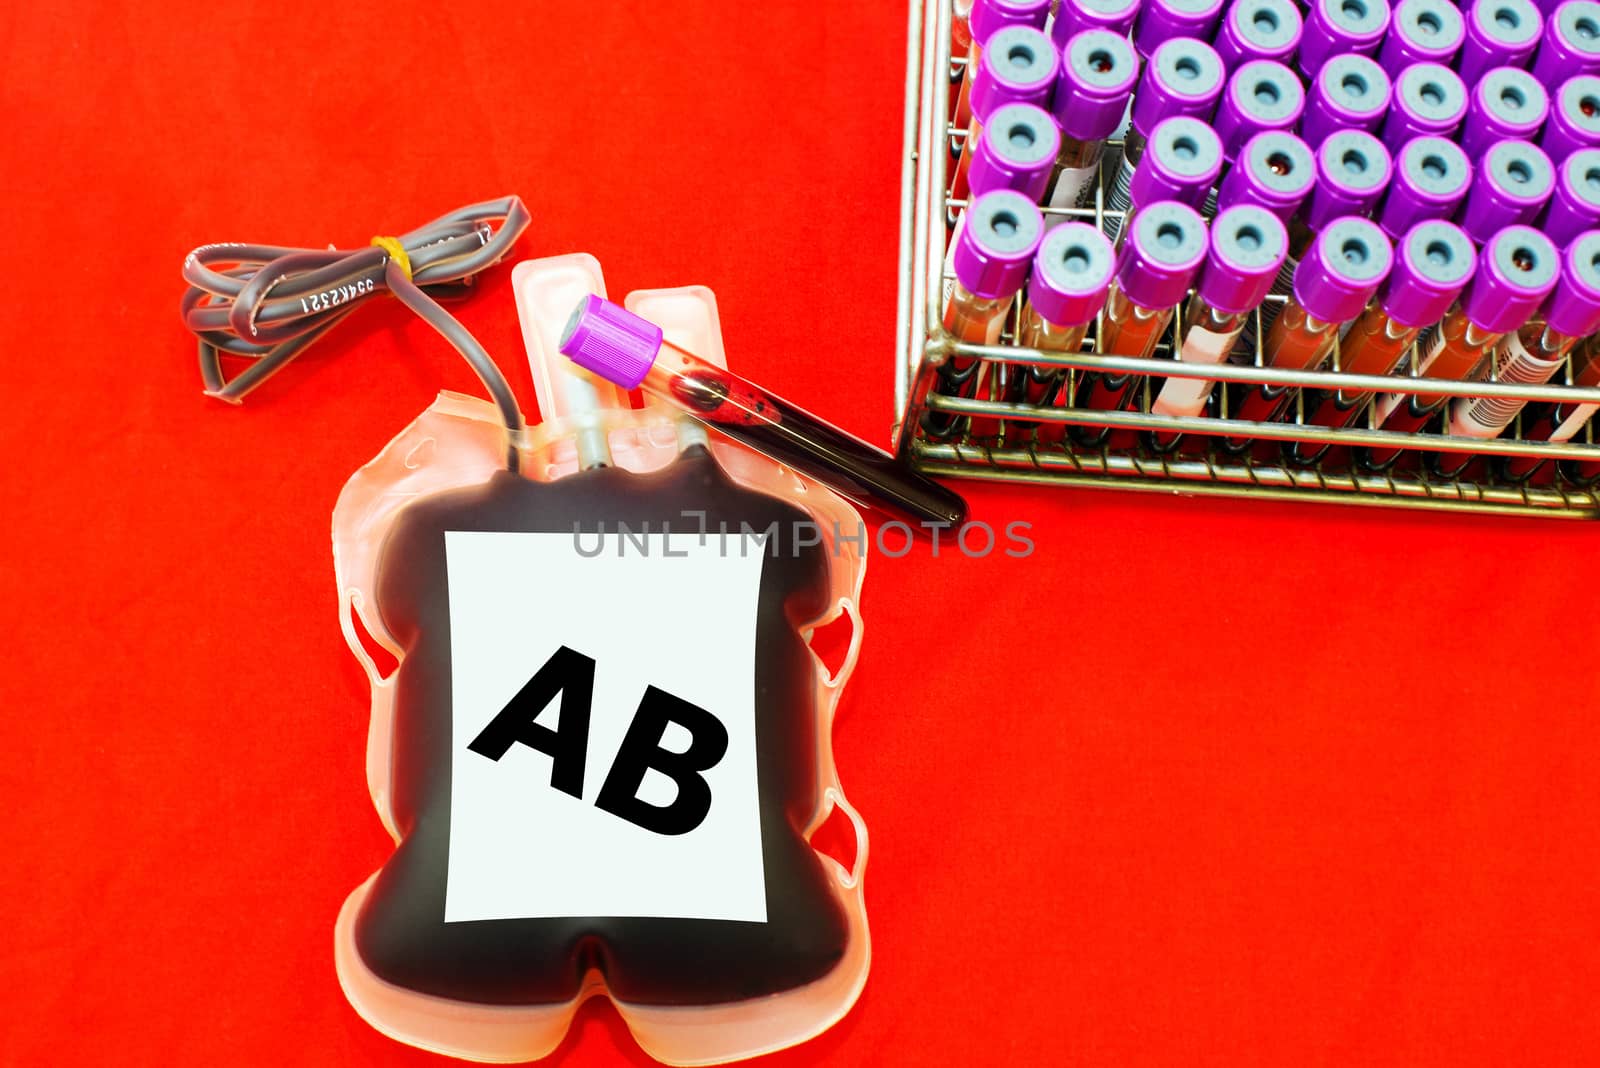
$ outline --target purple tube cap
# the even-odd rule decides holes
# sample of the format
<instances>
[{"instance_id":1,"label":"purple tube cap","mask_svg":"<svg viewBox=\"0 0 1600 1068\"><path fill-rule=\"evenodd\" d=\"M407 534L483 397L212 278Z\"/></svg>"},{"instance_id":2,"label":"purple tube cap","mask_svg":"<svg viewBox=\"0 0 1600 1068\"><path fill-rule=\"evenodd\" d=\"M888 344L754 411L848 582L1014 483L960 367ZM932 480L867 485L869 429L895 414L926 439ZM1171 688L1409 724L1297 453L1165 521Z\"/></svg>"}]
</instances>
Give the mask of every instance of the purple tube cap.
<instances>
[{"instance_id":1,"label":"purple tube cap","mask_svg":"<svg viewBox=\"0 0 1600 1068\"><path fill-rule=\"evenodd\" d=\"M1355 318L1366 306L1391 269L1393 253L1391 244L1374 223L1360 217L1345 217L1334 221L1321 231L1295 271L1293 289L1296 301L1312 316L1325 322L1343 322Z\"/></svg>"},{"instance_id":2,"label":"purple tube cap","mask_svg":"<svg viewBox=\"0 0 1600 1068\"><path fill-rule=\"evenodd\" d=\"M969 208L957 239L953 262L956 279L964 289L981 299L1000 299L1013 295L1022 287L1031 261L1044 237L1043 219L1035 203L1014 190L995 190L977 198Z\"/></svg>"},{"instance_id":3,"label":"purple tube cap","mask_svg":"<svg viewBox=\"0 0 1600 1068\"><path fill-rule=\"evenodd\" d=\"M1466 21L1466 35L1486 54L1525 59L1537 45L1543 30L1543 19L1537 7L1527 0L1478 0L1471 8Z\"/></svg>"},{"instance_id":4,"label":"purple tube cap","mask_svg":"<svg viewBox=\"0 0 1600 1068\"><path fill-rule=\"evenodd\" d=\"M1238 314L1258 306L1269 292L1288 252L1288 238L1286 228L1276 215L1256 205L1240 204L1221 211L1210 225L1210 248L1198 287L1202 299L1212 307L1226 314Z\"/></svg>"},{"instance_id":5,"label":"purple tube cap","mask_svg":"<svg viewBox=\"0 0 1600 1068\"><path fill-rule=\"evenodd\" d=\"M1222 62L1213 48L1202 41L1186 37L1179 37L1167 41L1156 48L1145 69L1134 97L1131 119L1134 128L1148 137L1160 121L1169 117L1187 116L1205 119L1210 117L1225 86L1227 78Z\"/></svg>"},{"instance_id":6,"label":"purple tube cap","mask_svg":"<svg viewBox=\"0 0 1600 1068\"><path fill-rule=\"evenodd\" d=\"M999 31L993 35L983 52L979 70L974 77L971 93L972 114L981 121L987 121L988 115L999 107L1016 102L1046 105L1060 69L1060 55L1043 32L1025 26L1012 26Z\"/></svg>"},{"instance_id":7,"label":"purple tube cap","mask_svg":"<svg viewBox=\"0 0 1600 1068\"><path fill-rule=\"evenodd\" d=\"M1352 52L1370 54L1376 51L1390 23L1390 9L1386 0L1314 0L1307 18L1299 52L1300 70L1309 77L1314 76L1323 64L1334 55Z\"/></svg>"},{"instance_id":8,"label":"purple tube cap","mask_svg":"<svg viewBox=\"0 0 1600 1068\"><path fill-rule=\"evenodd\" d=\"M1226 67L1232 70L1252 60L1264 59L1288 63L1298 50L1303 35L1303 20L1299 7L1288 0L1236 0L1226 13L1215 41L1216 48Z\"/></svg>"},{"instance_id":9,"label":"purple tube cap","mask_svg":"<svg viewBox=\"0 0 1600 1068\"><path fill-rule=\"evenodd\" d=\"M1118 285L1132 302L1143 307L1160 309L1176 306L1184 299L1206 255L1208 242L1205 224L1198 212L1184 204L1172 201L1162 201L1142 208L1135 217L1131 238L1123 248L1117 268Z\"/></svg>"},{"instance_id":10,"label":"purple tube cap","mask_svg":"<svg viewBox=\"0 0 1600 1068\"><path fill-rule=\"evenodd\" d=\"M1374 129L1388 109L1392 93L1391 81L1381 66L1369 57L1357 54L1347 54L1334 57L1324 64L1314 79L1304 125L1309 141L1314 121L1322 137L1333 130L1349 128Z\"/></svg>"},{"instance_id":11,"label":"purple tube cap","mask_svg":"<svg viewBox=\"0 0 1600 1068\"><path fill-rule=\"evenodd\" d=\"M1385 129L1386 133L1398 123L1407 129L1423 133L1454 131L1465 118L1469 105L1469 95L1463 82L1452 70L1439 64L1418 63L1405 68L1395 79L1393 109ZM1391 150L1399 147L1391 143Z\"/></svg>"},{"instance_id":12,"label":"purple tube cap","mask_svg":"<svg viewBox=\"0 0 1600 1068\"><path fill-rule=\"evenodd\" d=\"M1242 151L1239 163L1230 173L1219 191L1218 203L1220 208L1228 208L1236 204L1254 204L1268 210L1286 223L1314 188L1317 168L1312 152L1299 137L1283 131L1268 131L1251 138Z\"/></svg>"},{"instance_id":13,"label":"purple tube cap","mask_svg":"<svg viewBox=\"0 0 1600 1068\"><path fill-rule=\"evenodd\" d=\"M1299 80L1288 68L1277 62L1260 60L1248 62L1233 72L1219 108L1215 125L1227 157L1232 160L1251 135L1262 130L1279 130L1292 128L1303 112L1305 101L1304 89Z\"/></svg>"},{"instance_id":14,"label":"purple tube cap","mask_svg":"<svg viewBox=\"0 0 1600 1068\"><path fill-rule=\"evenodd\" d=\"M660 327L601 297L591 294L581 300L570 317L559 342L560 351L581 367L625 389L631 390L639 386L658 357L664 334Z\"/></svg>"},{"instance_id":15,"label":"purple tube cap","mask_svg":"<svg viewBox=\"0 0 1600 1068\"><path fill-rule=\"evenodd\" d=\"M1081 222L1070 222L1051 229L1037 251L1027 291L1029 304L1040 317L1058 326L1069 327L1082 325L1092 321L1103 305L1114 273L1115 262L1111 244L1097 227Z\"/></svg>"},{"instance_id":16,"label":"purple tube cap","mask_svg":"<svg viewBox=\"0 0 1600 1068\"><path fill-rule=\"evenodd\" d=\"M1541 229L1559 247L1568 247L1579 233L1595 228L1600 222L1600 148L1589 148L1573 153L1557 170L1557 187Z\"/></svg>"},{"instance_id":17,"label":"purple tube cap","mask_svg":"<svg viewBox=\"0 0 1600 1068\"><path fill-rule=\"evenodd\" d=\"M1210 39L1216 28L1224 5L1223 0L1144 0L1138 19L1134 35L1135 46L1142 56L1149 58L1163 42L1182 37Z\"/></svg>"},{"instance_id":18,"label":"purple tube cap","mask_svg":"<svg viewBox=\"0 0 1600 1068\"><path fill-rule=\"evenodd\" d=\"M1370 134L1360 130L1342 130L1325 139L1316 155L1316 182L1306 220L1311 229L1319 230L1339 216L1369 214L1390 183L1393 172L1392 160L1381 142Z\"/></svg>"},{"instance_id":19,"label":"purple tube cap","mask_svg":"<svg viewBox=\"0 0 1600 1068\"><path fill-rule=\"evenodd\" d=\"M1449 65L1462 47L1465 35L1464 19L1455 5L1447 0L1402 0L1393 9L1390 30L1381 47L1380 58L1385 68L1392 74L1397 74L1407 66L1417 62L1434 62Z\"/></svg>"},{"instance_id":20,"label":"purple tube cap","mask_svg":"<svg viewBox=\"0 0 1600 1068\"><path fill-rule=\"evenodd\" d=\"M994 33L1009 26L1026 26L1043 31L1048 18L1051 0L974 0L969 18L969 25L974 42L983 48Z\"/></svg>"},{"instance_id":21,"label":"purple tube cap","mask_svg":"<svg viewBox=\"0 0 1600 1068\"><path fill-rule=\"evenodd\" d=\"M1064 136L1084 141L1102 140L1112 134L1120 123L1139 72L1138 59L1126 37L1104 29L1090 29L1075 35L1065 47L1052 110Z\"/></svg>"},{"instance_id":22,"label":"purple tube cap","mask_svg":"<svg viewBox=\"0 0 1600 1068\"><path fill-rule=\"evenodd\" d=\"M1498 67L1486 73L1471 92L1471 101L1462 139L1463 146L1469 153L1485 148L1494 141L1507 138L1531 139L1543 125L1549 112L1549 97L1543 85L1528 72L1514 67Z\"/></svg>"},{"instance_id":23,"label":"purple tube cap","mask_svg":"<svg viewBox=\"0 0 1600 1068\"><path fill-rule=\"evenodd\" d=\"M1569 336L1586 336L1600 329L1600 231L1591 230L1582 234L1569 246L1563 259L1561 277L1544 311L1544 318L1549 328Z\"/></svg>"},{"instance_id":24,"label":"purple tube cap","mask_svg":"<svg viewBox=\"0 0 1600 1068\"><path fill-rule=\"evenodd\" d=\"M1543 37L1534 60L1532 73L1548 86L1555 87L1572 74L1600 70L1600 4L1590 0L1566 0L1547 18Z\"/></svg>"},{"instance_id":25,"label":"purple tube cap","mask_svg":"<svg viewBox=\"0 0 1600 1068\"><path fill-rule=\"evenodd\" d=\"M1150 136L1145 152L1136 166L1130 184L1130 201L1136 207L1168 200L1177 201L1197 209L1215 183L1223 162L1221 143L1209 125L1197 119L1181 117L1163 120Z\"/></svg>"},{"instance_id":26,"label":"purple tube cap","mask_svg":"<svg viewBox=\"0 0 1600 1068\"><path fill-rule=\"evenodd\" d=\"M1600 76L1585 74L1566 79L1557 90L1540 144L1554 162L1559 162L1581 147L1600 144Z\"/></svg>"},{"instance_id":27,"label":"purple tube cap","mask_svg":"<svg viewBox=\"0 0 1600 1068\"><path fill-rule=\"evenodd\" d=\"M1500 230L1488 241L1480 254L1478 268L1463 300L1463 308L1469 320L1484 331L1503 333L1520 328L1534 313L1554 288L1560 274L1560 255L1547 237L1530 227L1515 225Z\"/></svg>"},{"instance_id":28,"label":"purple tube cap","mask_svg":"<svg viewBox=\"0 0 1600 1068\"><path fill-rule=\"evenodd\" d=\"M1472 163L1458 145L1444 137L1422 137L1411 140L1405 145L1396 161L1394 181L1383 205L1380 223L1386 235L1396 241L1420 221L1452 216L1471 188L1473 177Z\"/></svg>"},{"instance_id":29,"label":"purple tube cap","mask_svg":"<svg viewBox=\"0 0 1600 1068\"><path fill-rule=\"evenodd\" d=\"M1141 0L1061 0L1051 31L1052 37L1058 46L1064 47L1072 36L1089 29L1108 29L1125 36L1130 32L1140 7Z\"/></svg>"},{"instance_id":30,"label":"purple tube cap","mask_svg":"<svg viewBox=\"0 0 1600 1068\"><path fill-rule=\"evenodd\" d=\"M1469 236L1458 226L1442 220L1429 220L1418 223L1407 232L1397 247L1394 267L1389 276L1380 302L1385 314L1403 326L1419 329L1437 322L1443 317L1472 277L1476 267L1477 251Z\"/></svg>"},{"instance_id":31,"label":"purple tube cap","mask_svg":"<svg viewBox=\"0 0 1600 1068\"><path fill-rule=\"evenodd\" d=\"M979 144L972 158L969 175L969 187L974 197L996 189L1014 189L1036 201L1044 195L1060 145L1059 129L1050 115L1039 107L1029 104L1010 104L994 111L984 126Z\"/></svg>"},{"instance_id":32,"label":"purple tube cap","mask_svg":"<svg viewBox=\"0 0 1600 1068\"><path fill-rule=\"evenodd\" d=\"M1552 195L1555 183L1554 169L1546 155L1534 146L1520 141L1502 140L1493 145L1486 154L1473 188L1467 199L1460 221L1464 229L1482 244L1503 226L1530 222Z\"/></svg>"}]
</instances>

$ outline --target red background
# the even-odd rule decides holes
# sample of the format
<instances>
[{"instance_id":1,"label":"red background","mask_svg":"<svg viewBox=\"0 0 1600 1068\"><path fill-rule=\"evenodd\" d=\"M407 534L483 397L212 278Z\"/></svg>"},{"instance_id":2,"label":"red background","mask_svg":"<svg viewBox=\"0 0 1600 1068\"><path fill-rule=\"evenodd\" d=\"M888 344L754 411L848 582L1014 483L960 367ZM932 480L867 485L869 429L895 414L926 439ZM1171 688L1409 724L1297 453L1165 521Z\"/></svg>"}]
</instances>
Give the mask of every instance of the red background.
<instances>
[{"instance_id":1,"label":"red background","mask_svg":"<svg viewBox=\"0 0 1600 1068\"><path fill-rule=\"evenodd\" d=\"M602 259L612 291L703 282L718 292L733 366L862 435L884 442L890 418L905 15L901 4L551 2L475 5L282 2L270 5L11 4L0 10L0 172L8 242L0 266L7 412L0 422L7 499L0 531L0 792L0 1063L442 1064L377 1035L347 1007L332 972L332 924L341 901L390 851L362 779L367 690L337 631L328 514L345 478L444 388L477 389L466 364L394 304L365 310L236 410L201 397L193 345L177 320L181 256L207 240L353 245L478 199L519 192L535 214L522 257L586 250ZM861 1003L829 1034L769 1063L1571 1063L1593 1055L1600 1033L1600 866L1594 528L1589 525L968 485L977 518L1034 522L1034 557L873 559L865 597L866 643L835 736L843 780L873 831L867 891L876 961ZM505 267L460 312L533 405ZM644 1062L613 1010L593 1001L556 1056L565 1065Z\"/></svg>"}]
</instances>

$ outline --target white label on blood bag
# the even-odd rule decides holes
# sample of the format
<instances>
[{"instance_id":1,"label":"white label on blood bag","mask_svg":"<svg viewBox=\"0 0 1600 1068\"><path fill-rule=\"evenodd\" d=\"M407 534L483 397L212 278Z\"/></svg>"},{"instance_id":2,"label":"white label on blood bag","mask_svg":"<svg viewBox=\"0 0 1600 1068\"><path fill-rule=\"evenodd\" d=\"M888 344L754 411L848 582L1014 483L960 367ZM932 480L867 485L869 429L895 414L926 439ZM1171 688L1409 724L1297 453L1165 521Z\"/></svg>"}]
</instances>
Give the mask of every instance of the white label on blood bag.
<instances>
[{"instance_id":1,"label":"white label on blood bag","mask_svg":"<svg viewBox=\"0 0 1600 1068\"><path fill-rule=\"evenodd\" d=\"M1202 412L1206 399L1215 387L1215 381L1206 379L1168 377L1151 409L1157 414L1176 416L1194 416ZM1198 327L1191 327L1185 335L1180 354L1181 362L1214 365L1220 363L1231 349L1238 332L1221 333Z\"/></svg>"},{"instance_id":2,"label":"white label on blood bag","mask_svg":"<svg viewBox=\"0 0 1600 1068\"><path fill-rule=\"evenodd\" d=\"M1047 202L1049 206L1057 208L1072 208L1077 207L1085 191L1091 187L1099 173L1098 165L1078 168L1063 168L1058 176Z\"/></svg>"},{"instance_id":3,"label":"white label on blood bag","mask_svg":"<svg viewBox=\"0 0 1600 1068\"><path fill-rule=\"evenodd\" d=\"M755 743L755 631L765 539L650 533L641 544L639 531L602 534L446 532L453 715L451 809L444 921L591 916L661 917L766 922L766 904Z\"/></svg>"},{"instance_id":4,"label":"white label on blood bag","mask_svg":"<svg viewBox=\"0 0 1600 1068\"><path fill-rule=\"evenodd\" d=\"M1478 438L1490 438L1499 434L1524 405L1525 401L1501 397L1462 397L1454 403L1449 433ZM1529 352L1515 331L1506 335L1501 343L1499 381L1503 383L1541 384L1547 381L1560 365L1561 359L1546 359Z\"/></svg>"}]
</instances>

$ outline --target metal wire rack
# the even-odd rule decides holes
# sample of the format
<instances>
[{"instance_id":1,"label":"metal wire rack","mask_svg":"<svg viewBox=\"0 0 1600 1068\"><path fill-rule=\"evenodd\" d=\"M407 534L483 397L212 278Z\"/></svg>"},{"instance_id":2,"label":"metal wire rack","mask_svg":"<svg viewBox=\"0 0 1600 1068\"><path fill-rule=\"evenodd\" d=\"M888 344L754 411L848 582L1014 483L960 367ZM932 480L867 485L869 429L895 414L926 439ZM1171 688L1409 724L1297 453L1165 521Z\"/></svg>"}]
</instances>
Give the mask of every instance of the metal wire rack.
<instances>
[{"instance_id":1,"label":"metal wire rack","mask_svg":"<svg viewBox=\"0 0 1600 1068\"><path fill-rule=\"evenodd\" d=\"M942 326L947 220L966 205L946 197L947 175L966 133L948 124L948 93L965 60L950 54L950 0L912 0L909 16L896 379L896 446L917 468L931 474L1034 484L1073 484L1172 493L1262 497L1573 518L1600 518L1600 486L1583 487L1560 477L1557 462L1546 463L1526 482L1501 477L1497 457L1533 456L1555 461L1600 461L1600 431L1591 425L1565 444L1522 439L1522 414L1495 440L1380 431L1371 424L1372 402L1350 428L1332 429L1305 423L1305 390L1335 389L1503 398L1568 404L1600 404L1600 389L1572 386L1570 362L1548 385L1532 386L1499 382L1498 364L1488 382L1465 383L1419 377L1419 349L1414 345L1405 374L1381 377L1341 373L1336 345L1329 370L1290 371L1264 366L1260 314L1245 335L1256 337L1253 363L1193 364L1173 359L1172 338L1182 334L1182 310L1151 360L1095 352L1097 329L1091 328L1082 353L1049 353L1017 344L1020 310L1015 306L996 346L958 342ZM1151 413L1151 376L1299 386L1294 407L1283 422L1250 422L1229 417L1226 385L1217 387L1215 416L1184 418ZM1140 406L1118 412L1074 406L1079 384L1093 371L1141 375ZM1031 367L1062 370L1066 382L1055 402L1044 406L1011 399L1017 392L1006 387ZM981 383L970 397L939 392L939 368L953 357L976 359ZM1073 216L1114 232L1122 213L1105 207L1105 181L1100 182L1092 207L1044 210L1047 216ZM1406 449L1401 461L1383 473L1361 465L1352 450L1363 446ZM1434 474L1426 455L1453 452L1482 456L1454 479ZM1291 463L1283 457L1282 442L1314 441L1335 446L1316 464ZM1113 427L1105 446L1081 447L1059 429L1072 426ZM1164 452L1153 447L1153 432L1182 433L1182 447ZM928 431L929 414L959 428L942 436ZM1121 153L1110 151L1102 169L1113 175ZM1224 441L1250 439L1244 450L1229 450Z\"/></svg>"}]
</instances>

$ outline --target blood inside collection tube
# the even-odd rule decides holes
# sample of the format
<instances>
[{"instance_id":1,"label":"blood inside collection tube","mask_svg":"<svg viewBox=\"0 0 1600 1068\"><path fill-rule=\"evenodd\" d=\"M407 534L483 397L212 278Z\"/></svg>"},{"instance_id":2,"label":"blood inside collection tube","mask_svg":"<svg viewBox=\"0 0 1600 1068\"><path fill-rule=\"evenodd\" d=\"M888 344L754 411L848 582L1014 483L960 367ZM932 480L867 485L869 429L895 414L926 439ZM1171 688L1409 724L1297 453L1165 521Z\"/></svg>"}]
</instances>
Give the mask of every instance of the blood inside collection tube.
<instances>
[{"instance_id":1,"label":"blood inside collection tube","mask_svg":"<svg viewBox=\"0 0 1600 1068\"><path fill-rule=\"evenodd\" d=\"M1396 249L1396 262L1379 298L1352 325L1339 345L1340 369L1344 373L1378 376L1395 373L1422 329L1438 322L1468 283L1476 266L1476 249L1468 236L1456 225L1440 220L1425 220L1412 227ZM1309 408L1308 424L1338 429L1355 422L1372 393L1361 390L1329 390L1318 393ZM1287 454L1296 462L1311 463L1321 459L1329 447L1328 443L1292 442Z\"/></svg>"},{"instance_id":2,"label":"blood inside collection tube","mask_svg":"<svg viewBox=\"0 0 1600 1068\"><path fill-rule=\"evenodd\" d=\"M1223 210L1211 224L1209 250L1198 284L1185 309L1183 334L1178 343L1178 360L1185 364L1214 365L1225 361L1250 317L1265 297L1287 253L1288 234L1281 220L1274 214L1254 204L1239 204ZM1214 379L1170 377L1163 382L1151 407L1154 414L1192 418L1202 414L1215 385ZM1156 446L1164 451L1175 446L1181 435L1159 431L1155 436Z\"/></svg>"},{"instance_id":3,"label":"blood inside collection tube","mask_svg":"<svg viewBox=\"0 0 1600 1068\"><path fill-rule=\"evenodd\" d=\"M1432 378L1467 382L1480 380L1489 373L1493 348L1506 333L1520 328L1536 311L1555 286L1559 275L1559 255L1548 239L1532 228L1518 225L1504 228L1483 247L1472 279L1461 298L1434 331L1421 358L1418 373ZM1395 393L1379 398L1377 417L1381 430L1413 434L1427 426L1450 400L1441 394ZM1389 469L1402 453L1399 448L1379 447L1357 451L1365 466L1379 470Z\"/></svg>"},{"instance_id":4,"label":"blood inside collection tube","mask_svg":"<svg viewBox=\"0 0 1600 1068\"><path fill-rule=\"evenodd\" d=\"M1466 86L1473 86L1489 70L1502 66L1526 68L1539 43L1543 27L1543 19L1538 9L1528 0L1475 0L1466 17L1465 34L1456 69Z\"/></svg>"},{"instance_id":5,"label":"blood inside collection tube","mask_svg":"<svg viewBox=\"0 0 1600 1068\"><path fill-rule=\"evenodd\" d=\"M1519 328L1504 335L1497 348L1498 364L1496 379L1501 382L1534 385L1544 384L1559 370L1573 346L1600 326L1600 233L1588 233L1572 245L1563 258L1560 278L1546 306ZM1526 402L1502 397L1460 397L1451 405L1450 435L1482 439L1496 438L1521 410ZM1472 459L1470 453L1447 453L1436 459L1435 470L1445 477L1456 477Z\"/></svg>"},{"instance_id":6,"label":"blood inside collection tube","mask_svg":"<svg viewBox=\"0 0 1600 1068\"><path fill-rule=\"evenodd\" d=\"M1177 305L1184 299L1207 251L1207 229L1199 214L1186 205L1164 200L1141 208L1117 262L1116 281L1109 292L1102 320L1101 351L1112 355L1149 358L1165 333ZM1121 410L1138 396L1138 374L1113 372L1091 376L1079 407ZM1074 439L1085 445L1102 445L1110 435L1110 427L1073 427Z\"/></svg>"},{"instance_id":7,"label":"blood inside collection tube","mask_svg":"<svg viewBox=\"0 0 1600 1068\"><path fill-rule=\"evenodd\" d=\"M1236 0L1226 10L1213 45L1226 68L1231 71L1252 60L1271 60L1288 65L1292 63L1302 39L1303 21L1299 7L1288 0Z\"/></svg>"},{"instance_id":8,"label":"blood inside collection tube","mask_svg":"<svg viewBox=\"0 0 1600 1068\"><path fill-rule=\"evenodd\" d=\"M1316 370L1325 362L1337 338L1339 326L1358 317L1392 268L1392 246L1373 222L1356 216L1334 220L1319 234L1295 272L1293 294L1269 330L1263 346L1267 366L1292 370ZM1294 396L1294 387L1262 384L1246 386L1237 391L1238 402L1230 406L1233 419L1270 423L1280 417ZM1227 447L1236 451L1248 447L1251 439L1226 438Z\"/></svg>"},{"instance_id":9,"label":"blood inside collection tube","mask_svg":"<svg viewBox=\"0 0 1600 1068\"><path fill-rule=\"evenodd\" d=\"M1134 97L1130 124L1124 140L1121 162L1106 199L1107 210L1124 212L1130 203L1130 187L1135 170L1144 156L1149 138L1163 121L1177 117L1187 117L1203 121L1211 118L1226 82L1226 72L1216 52L1202 41L1182 37L1169 40L1157 48L1145 68Z\"/></svg>"},{"instance_id":10,"label":"blood inside collection tube","mask_svg":"<svg viewBox=\"0 0 1600 1068\"><path fill-rule=\"evenodd\" d=\"M741 377L666 341L659 327L598 296L590 295L579 302L560 341L561 351L579 365L628 390L640 387L736 440L831 487L857 504L876 507L915 521L955 526L966 520L966 504L957 494L921 475L899 460Z\"/></svg>"},{"instance_id":11,"label":"blood inside collection tube","mask_svg":"<svg viewBox=\"0 0 1600 1068\"><path fill-rule=\"evenodd\" d=\"M1073 36L1065 47L1052 110L1063 135L1047 205L1053 208L1070 209L1079 206L1098 181L1105 140L1120 124L1138 75L1138 60L1128 39L1106 29L1090 29Z\"/></svg>"}]
</instances>

